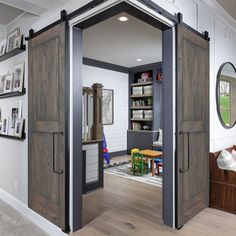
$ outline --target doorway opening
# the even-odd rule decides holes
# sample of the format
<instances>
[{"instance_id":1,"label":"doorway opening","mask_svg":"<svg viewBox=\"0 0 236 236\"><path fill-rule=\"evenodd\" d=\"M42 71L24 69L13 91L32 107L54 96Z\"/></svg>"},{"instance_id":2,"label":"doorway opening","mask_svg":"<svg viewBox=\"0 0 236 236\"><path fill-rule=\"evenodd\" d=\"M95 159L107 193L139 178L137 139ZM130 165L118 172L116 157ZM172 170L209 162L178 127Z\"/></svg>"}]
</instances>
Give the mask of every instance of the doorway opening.
<instances>
[{"instance_id":1,"label":"doorway opening","mask_svg":"<svg viewBox=\"0 0 236 236\"><path fill-rule=\"evenodd\" d=\"M80 79L79 85L83 91L83 99L80 98L81 115L83 122L76 121L81 141L80 150L78 143L74 144L77 148L80 159L75 161L81 166L82 182L74 186L80 200L73 198L73 211L74 215L73 228L78 229L99 217L106 217L118 214L125 210L133 214L144 215L148 217L154 216L152 222L161 224L163 218L165 225L174 226L174 164L173 90L173 28L153 18L127 3L123 2L96 15L73 25L73 78L77 75ZM78 165L76 169L74 162L73 167L73 179L78 179ZM77 67L80 62L82 67ZM73 95L74 100L77 95ZM164 177L164 186L162 181Z\"/></svg>"},{"instance_id":2,"label":"doorway opening","mask_svg":"<svg viewBox=\"0 0 236 236\"><path fill-rule=\"evenodd\" d=\"M83 117L83 134L84 166L85 177L83 201L83 226L101 215L110 213L124 207L123 201L129 201L130 207L137 207L142 205L151 212L155 212L156 219L162 217L162 205L163 151L162 139L163 119L162 102L163 98L162 89L162 31L140 20L129 14L123 12L88 28L83 31L83 51L82 82L84 90ZM118 204L106 199L120 198L124 199ZM99 180L99 172L102 168L102 176ZM102 106L97 102L98 99L102 100ZM96 117L102 115L102 122ZM100 88L102 97L98 97ZM152 205L152 201L156 203L154 208ZM149 202L147 202L146 196L148 194ZM103 155L98 155L103 151ZM145 210L140 207L140 211ZM140 194L143 190L144 195ZM103 127L103 135L101 130ZM103 189L99 189L102 185ZM98 203L96 199L100 199Z\"/></svg>"}]
</instances>

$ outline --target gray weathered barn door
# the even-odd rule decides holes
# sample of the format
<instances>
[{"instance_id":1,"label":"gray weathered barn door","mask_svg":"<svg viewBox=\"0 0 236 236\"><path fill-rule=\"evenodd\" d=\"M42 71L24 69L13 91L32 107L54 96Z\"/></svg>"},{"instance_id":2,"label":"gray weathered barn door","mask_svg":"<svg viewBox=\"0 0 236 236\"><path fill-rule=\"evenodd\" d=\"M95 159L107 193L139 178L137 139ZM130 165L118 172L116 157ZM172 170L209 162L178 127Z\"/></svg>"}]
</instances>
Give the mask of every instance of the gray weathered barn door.
<instances>
[{"instance_id":1,"label":"gray weathered barn door","mask_svg":"<svg viewBox=\"0 0 236 236\"><path fill-rule=\"evenodd\" d=\"M68 166L67 129L67 122L66 115L68 114L67 107L68 88L66 72L66 30L67 24L63 22L32 38L29 42L29 96L28 100L29 112L29 178L29 207L65 231L68 229L68 185Z\"/></svg>"},{"instance_id":2,"label":"gray weathered barn door","mask_svg":"<svg viewBox=\"0 0 236 236\"><path fill-rule=\"evenodd\" d=\"M177 25L177 220L176 224L177 228L182 227L184 223L193 218L198 213L208 206L209 202L209 170L208 166L209 146L209 42L201 35L194 32L182 24Z\"/></svg>"}]
</instances>

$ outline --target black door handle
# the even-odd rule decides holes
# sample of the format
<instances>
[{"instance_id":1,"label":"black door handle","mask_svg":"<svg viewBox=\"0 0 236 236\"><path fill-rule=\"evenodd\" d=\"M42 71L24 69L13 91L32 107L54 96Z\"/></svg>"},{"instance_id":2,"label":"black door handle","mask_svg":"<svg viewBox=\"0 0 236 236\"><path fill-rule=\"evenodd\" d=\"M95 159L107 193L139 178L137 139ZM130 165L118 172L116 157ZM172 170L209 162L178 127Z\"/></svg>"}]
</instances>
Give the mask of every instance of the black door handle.
<instances>
[{"instance_id":1,"label":"black door handle","mask_svg":"<svg viewBox=\"0 0 236 236\"><path fill-rule=\"evenodd\" d=\"M63 170L56 170L55 161L55 144L54 140L55 134L61 134L63 137L63 132L53 132L53 171L54 173L59 175L63 174Z\"/></svg>"},{"instance_id":2,"label":"black door handle","mask_svg":"<svg viewBox=\"0 0 236 236\"><path fill-rule=\"evenodd\" d=\"M189 139L189 132L181 131L180 130L179 135L182 135L184 140L183 143L184 141L183 156L185 157L183 157L183 168L180 167L179 170L180 173L184 173L189 171L190 167L190 154ZM184 165L185 164L184 161L186 160L185 156L187 155L187 164L187 168L185 168L186 165ZM185 148L187 145L187 151Z\"/></svg>"}]
</instances>

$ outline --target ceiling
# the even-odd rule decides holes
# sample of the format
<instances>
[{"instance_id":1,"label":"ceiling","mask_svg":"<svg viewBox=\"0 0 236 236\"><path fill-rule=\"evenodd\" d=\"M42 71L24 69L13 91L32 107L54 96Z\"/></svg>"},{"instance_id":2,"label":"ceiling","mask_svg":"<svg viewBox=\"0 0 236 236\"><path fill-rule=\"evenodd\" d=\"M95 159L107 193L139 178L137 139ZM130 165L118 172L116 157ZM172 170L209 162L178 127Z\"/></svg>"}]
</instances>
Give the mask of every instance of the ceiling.
<instances>
[{"instance_id":1,"label":"ceiling","mask_svg":"<svg viewBox=\"0 0 236 236\"><path fill-rule=\"evenodd\" d=\"M234 0L215 0L232 16L236 21L236 1Z\"/></svg>"},{"instance_id":2,"label":"ceiling","mask_svg":"<svg viewBox=\"0 0 236 236\"><path fill-rule=\"evenodd\" d=\"M54 8L56 8L66 3L72 1L70 0L0 0L0 25L6 25L8 24L18 16L22 14L23 12L27 12L39 16Z\"/></svg>"},{"instance_id":3,"label":"ceiling","mask_svg":"<svg viewBox=\"0 0 236 236\"><path fill-rule=\"evenodd\" d=\"M0 24L5 25L6 25L10 22L15 18L21 14L23 13L23 11L19 9L6 5L2 3L0 3Z\"/></svg>"},{"instance_id":4,"label":"ceiling","mask_svg":"<svg viewBox=\"0 0 236 236\"><path fill-rule=\"evenodd\" d=\"M145 23L134 17L126 13L122 13L89 28L83 31L83 56L93 59L118 65L128 67L132 67L152 63L162 61L162 32L150 25ZM128 16L128 22L121 22L117 19L121 16ZM142 61L137 61L137 59L142 59Z\"/></svg>"}]
</instances>

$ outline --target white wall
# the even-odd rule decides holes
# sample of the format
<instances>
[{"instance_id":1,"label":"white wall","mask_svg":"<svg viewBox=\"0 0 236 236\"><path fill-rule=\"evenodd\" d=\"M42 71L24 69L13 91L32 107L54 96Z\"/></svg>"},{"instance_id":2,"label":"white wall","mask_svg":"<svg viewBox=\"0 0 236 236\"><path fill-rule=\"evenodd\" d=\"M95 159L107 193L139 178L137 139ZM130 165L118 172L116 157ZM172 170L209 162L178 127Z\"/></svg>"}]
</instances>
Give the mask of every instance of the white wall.
<instances>
[{"instance_id":1,"label":"white wall","mask_svg":"<svg viewBox=\"0 0 236 236\"><path fill-rule=\"evenodd\" d=\"M28 187L28 183L27 179L28 175L28 168L27 145L27 138L24 142L13 140L6 139L0 137L0 187L9 193L16 197L21 201L27 204ZM6 110L10 110L9 109L10 104L16 102L21 101L22 105L22 117L25 118L27 117L27 95L16 97L10 98L0 99L0 106L2 109L2 119L9 114ZM0 63L0 74L8 72L12 73L14 64L22 61L27 59L26 52L18 55L5 61ZM25 84L27 88L27 72L25 78ZM26 72L28 67L26 61ZM26 133L27 131L27 121L26 123Z\"/></svg>"},{"instance_id":2,"label":"white wall","mask_svg":"<svg viewBox=\"0 0 236 236\"><path fill-rule=\"evenodd\" d=\"M210 147L211 151L218 150L236 143L236 127L229 130L223 128L220 123L216 112L215 93L216 75L220 65L226 61L231 61L236 64L236 21L231 18L217 5L215 0L152 0L156 3L171 13L175 13L182 12L185 22L200 32L207 30L210 34L211 41L210 42L210 114ZM27 140L23 143L0 138L0 188L8 192L24 203L27 204L27 192L28 188L27 177ZM31 15L25 14L8 26L8 31L18 26L22 28L25 33L31 28L38 30L58 19L60 14L60 10L65 9L70 13L91 0L74 0L58 9L44 15L39 20ZM15 62L24 58L27 60L27 52L0 64L0 71L6 71ZM25 113L25 117L27 117L27 95L23 98L23 109ZM18 183L18 189L13 188L15 179ZM1 100L0 103L6 103L12 99Z\"/></svg>"},{"instance_id":3,"label":"white wall","mask_svg":"<svg viewBox=\"0 0 236 236\"><path fill-rule=\"evenodd\" d=\"M113 71L94 67L85 65L82 66L82 72L83 86L87 87L91 87L95 83L100 83L104 85L104 89L110 89L114 90L114 125L104 125L104 132L106 136L107 143L109 152L115 152L120 151L127 150L127 140L128 118L128 74Z\"/></svg>"}]
</instances>

